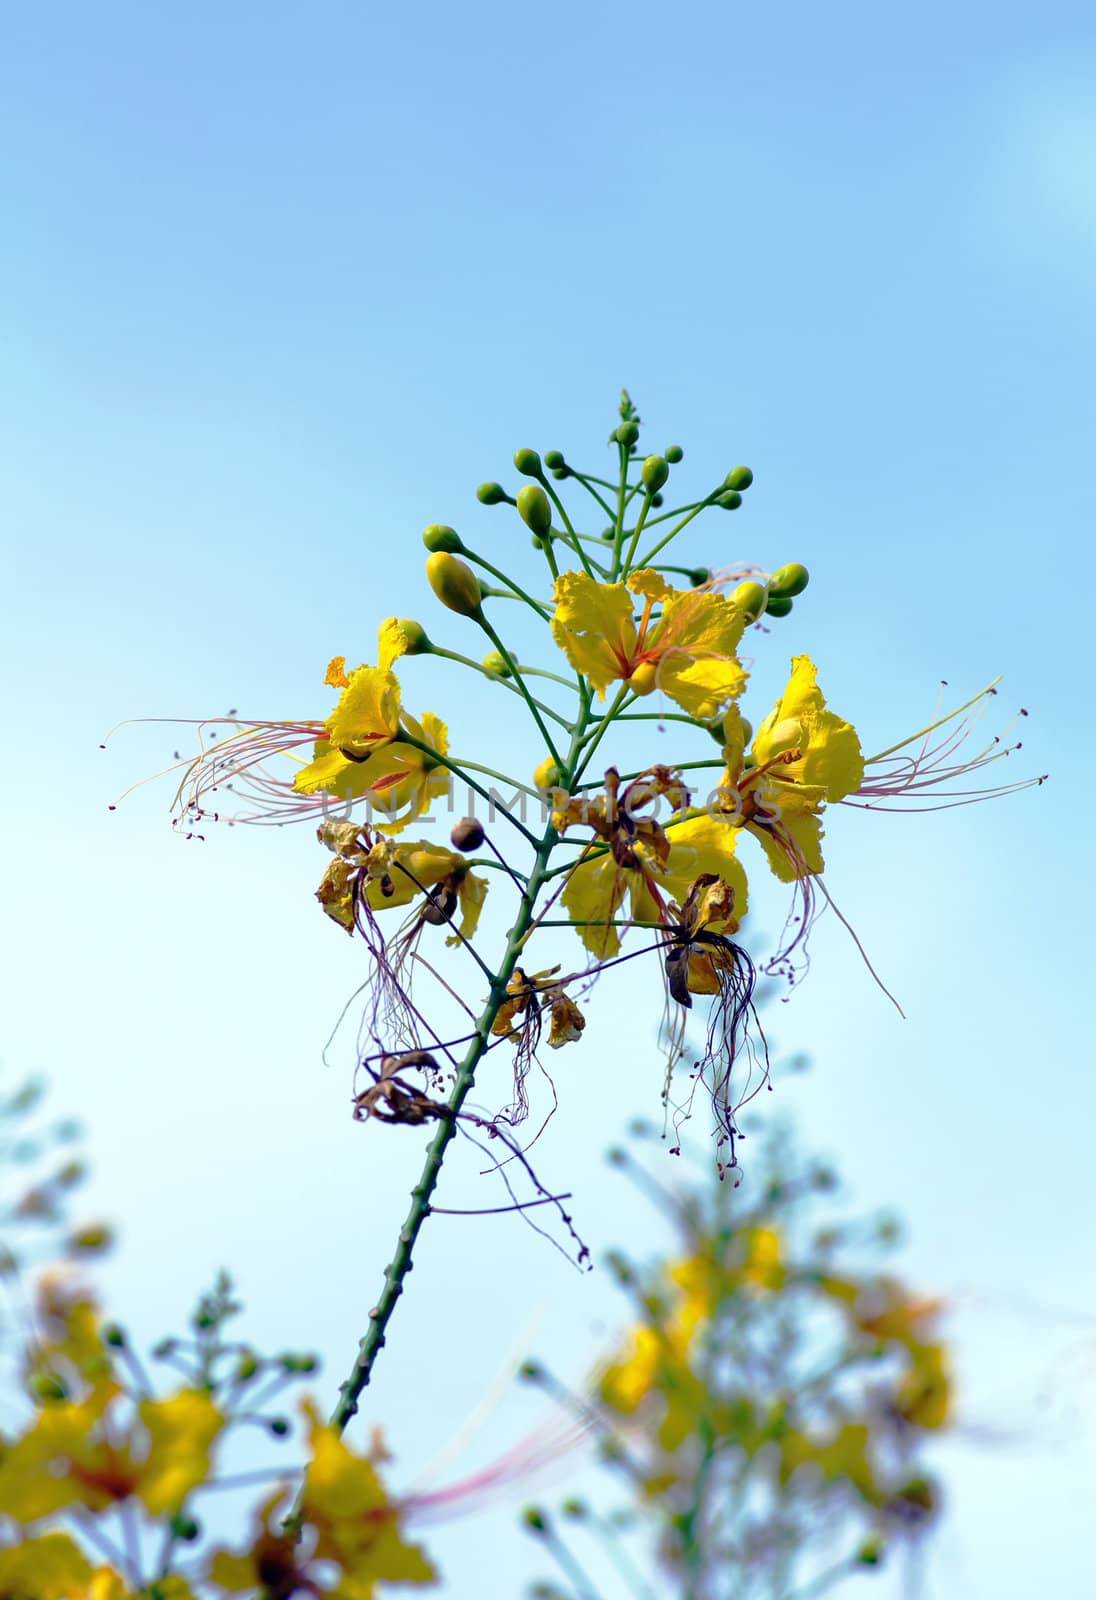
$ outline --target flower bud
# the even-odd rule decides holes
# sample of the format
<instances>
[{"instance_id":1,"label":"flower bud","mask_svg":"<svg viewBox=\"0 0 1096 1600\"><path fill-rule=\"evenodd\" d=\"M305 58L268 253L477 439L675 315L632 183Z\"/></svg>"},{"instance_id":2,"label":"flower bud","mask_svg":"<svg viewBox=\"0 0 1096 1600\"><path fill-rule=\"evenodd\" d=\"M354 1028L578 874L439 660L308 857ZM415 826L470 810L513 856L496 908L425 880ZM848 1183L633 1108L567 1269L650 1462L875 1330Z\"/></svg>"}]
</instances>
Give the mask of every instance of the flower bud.
<instances>
[{"instance_id":1,"label":"flower bud","mask_svg":"<svg viewBox=\"0 0 1096 1600\"><path fill-rule=\"evenodd\" d=\"M404 653L411 656L430 653L433 647L422 625L413 619L397 618L397 624L406 642Z\"/></svg>"},{"instance_id":2,"label":"flower bud","mask_svg":"<svg viewBox=\"0 0 1096 1600\"><path fill-rule=\"evenodd\" d=\"M464 817L454 824L450 837L454 848L463 853L477 850L483 845L485 837L484 829L478 819L471 817Z\"/></svg>"},{"instance_id":3,"label":"flower bud","mask_svg":"<svg viewBox=\"0 0 1096 1600\"><path fill-rule=\"evenodd\" d=\"M540 478L543 474L540 455L534 450L526 447L515 451L513 461L516 470L523 475L532 478Z\"/></svg>"},{"instance_id":4,"label":"flower bud","mask_svg":"<svg viewBox=\"0 0 1096 1600\"><path fill-rule=\"evenodd\" d=\"M283 1416L277 1416L272 1418L267 1422L267 1426L271 1434L276 1437L284 1437L290 1432L290 1420Z\"/></svg>"},{"instance_id":5,"label":"flower bud","mask_svg":"<svg viewBox=\"0 0 1096 1600\"><path fill-rule=\"evenodd\" d=\"M549 756L537 766L533 774L534 784L539 792L546 793L562 784L563 773L555 759Z\"/></svg>"},{"instance_id":6,"label":"flower bud","mask_svg":"<svg viewBox=\"0 0 1096 1600\"><path fill-rule=\"evenodd\" d=\"M507 679L511 675L509 665L499 651L495 650L490 652L484 656L482 665L489 671Z\"/></svg>"},{"instance_id":7,"label":"flower bud","mask_svg":"<svg viewBox=\"0 0 1096 1600\"><path fill-rule=\"evenodd\" d=\"M616 530L612 527L608 527L603 529L600 536L603 541L608 542L613 542L616 537Z\"/></svg>"},{"instance_id":8,"label":"flower bud","mask_svg":"<svg viewBox=\"0 0 1096 1600\"><path fill-rule=\"evenodd\" d=\"M181 1542L193 1542L200 1536L201 1527L196 1519L182 1512L178 1512L170 1518L169 1526L171 1534Z\"/></svg>"},{"instance_id":9,"label":"flower bud","mask_svg":"<svg viewBox=\"0 0 1096 1600\"><path fill-rule=\"evenodd\" d=\"M753 484L753 472L746 466L737 466L728 473L724 481L724 488L735 490L746 490Z\"/></svg>"},{"instance_id":10,"label":"flower bud","mask_svg":"<svg viewBox=\"0 0 1096 1600\"><path fill-rule=\"evenodd\" d=\"M500 483L493 481L489 481L480 484L476 491L477 500L484 505L494 505L507 501L509 497Z\"/></svg>"},{"instance_id":11,"label":"flower bud","mask_svg":"<svg viewBox=\"0 0 1096 1600\"><path fill-rule=\"evenodd\" d=\"M802 593L808 585L809 574L806 568L798 563L788 563L772 574L768 585L770 595L785 598L792 598Z\"/></svg>"},{"instance_id":12,"label":"flower bud","mask_svg":"<svg viewBox=\"0 0 1096 1600\"><path fill-rule=\"evenodd\" d=\"M697 568L692 570L687 574L690 582L693 587L698 587L708 583L713 576L709 568Z\"/></svg>"},{"instance_id":13,"label":"flower bud","mask_svg":"<svg viewBox=\"0 0 1096 1600\"><path fill-rule=\"evenodd\" d=\"M630 449L637 441L639 437L639 428L635 422L627 421L620 424L615 431L614 436L618 442Z\"/></svg>"},{"instance_id":14,"label":"flower bud","mask_svg":"<svg viewBox=\"0 0 1096 1600\"><path fill-rule=\"evenodd\" d=\"M646 457L641 470L642 481L648 493L654 495L665 483L669 475L669 467L664 457L656 455Z\"/></svg>"},{"instance_id":15,"label":"flower bud","mask_svg":"<svg viewBox=\"0 0 1096 1600\"><path fill-rule=\"evenodd\" d=\"M562 452L555 450L546 451L543 459L544 465L553 471L557 470L565 466L565 460Z\"/></svg>"},{"instance_id":16,"label":"flower bud","mask_svg":"<svg viewBox=\"0 0 1096 1600\"><path fill-rule=\"evenodd\" d=\"M856 1556L858 1563L865 1566L876 1566L882 1563L884 1552L884 1544L878 1536L871 1536L861 1544Z\"/></svg>"},{"instance_id":17,"label":"flower bud","mask_svg":"<svg viewBox=\"0 0 1096 1600\"><path fill-rule=\"evenodd\" d=\"M762 584L748 580L738 585L730 598L740 610L745 612L749 621L754 622L765 612L768 595Z\"/></svg>"},{"instance_id":18,"label":"flower bud","mask_svg":"<svg viewBox=\"0 0 1096 1600\"><path fill-rule=\"evenodd\" d=\"M668 463L673 464L678 464L683 458L683 451L681 447L677 445L672 445L665 450L664 455Z\"/></svg>"},{"instance_id":19,"label":"flower bud","mask_svg":"<svg viewBox=\"0 0 1096 1600\"><path fill-rule=\"evenodd\" d=\"M548 1531L548 1521L542 1510L534 1506L530 1506L523 1509L522 1516L524 1523L531 1531L545 1535Z\"/></svg>"},{"instance_id":20,"label":"flower bud","mask_svg":"<svg viewBox=\"0 0 1096 1600\"><path fill-rule=\"evenodd\" d=\"M552 469L551 474L554 479L559 480L564 480L572 476L572 469L564 463L562 466Z\"/></svg>"},{"instance_id":21,"label":"flower bud","mask_svg":"<svg viewBox=\"0 0 1096 1600\"><path fill-rule=\"evenodd\" d=\"M770 593L768 599L766 609L767 614L774 617L782 617L787 615L792 611L794 602L791 598L774 596Z\"/></svg>"},{"instance_id":22,"label":"flower bud","mask_svg":"<svg viewBox=\"0 0 1096 1600\"><path fill-rule=\"evenodd\" d=\"M422 536L424 546L432 553L442 552L452 554L462 552L464 547L459 535L450 526L434 524L426 528Z\"/></svg>"},{"instance_id":23,"label":"flower bud","mask_svg":"<svg viewBox=\"0 0 1096 1600\"><path fill-rule=\"evenodd\" d=\"M583 1500L576 1498L569 1498L563 1502L560 1509L563 1515L572 1520L580 1521L586 1519L589 1514L589 1508Z\"/></svg>"},{"instance_id":24,"label":"flower bud","mask_svg":"<svg viewBox=\"0 0 1096 1600\"><path fill-rule=\"evenodd\" d=\"M458 614L474 618L481 610L482 594L478 580L468 565L453 554L438 552L429 556L426 565L428 580L437 598L447 607Z\"/></svg>"},{"instance_id":25,"label":"flower bud","mask_svg":"<svg viewBox=\"0 0 1096 1600\"><path fill-rule=\"evenodd\" d=\"M664 502L664 498L661 492L656 492L651 497L651 505L655 508L660 508Z\"/></svg>"},{"instance_id":26,"label":"flower bud","mask_svg":"<svg viewBox=\"0 0 1096 1600\"><path fill-rule=\"evenodd\" d=\"M519 491L516 502L519 515L534 534L544 537L551 531L551 507L546 494L539 484L527 484Z\"/></svg>"},{"instance_id":27,"label":"flower bud","mask_svg":"<svg viewBox=\"0 0 1096 1600\"><path fill-rule=\"evenodd\" d=\"M657 686L658 668L656 663L650 662L641 662L632 673L628 680L628 687L638 696L645 696L651 693Z\"/></svg>"},{"instance_id":28,"label":"flower bud","mask_svg":"<svg viewBox=\"0 0 1096 1600\"><path fill-rule=\"evenodd\" d=\"M104 1343L113 1348L123 1348L126 1344L126 1336L122 1327L114 1322L103 1327L103 1337Z\"/></svg>"},{"instance_id":29,"label":"flower bud","mask_svg":"<svg viewBox=\"0 0 1096 1600\"><path fill-rule=\"evenodd\" d=\"M69 1253L82 1254L92 1254L99 1253L111 1248L114 1242L112 1230L106 1224L88 1224L71 1234L68 1241Z\"/></svg>"},{"instance_id":30,"label":"flower bud","mask_svg":"<svg viewBox=\"0 0 1096 1600\"><path fill-rule=\"evenodd\" d=\"M29 1384L30 1389L35 1398L44 1401L62 1401L68 1398L68 1389L62 1380L53 1374L43 1372L34 1374L31 1378Z\"/></svg>"},{"instance_id":31,"label":"flower bud","mask_svg":"<svg viewBox=\"0 0 1096 1600\"><path fill-rule=\"evenodd\" d=\"M725 510L736 510L742 505L742 495L736 490L726 490L717 497L716 504Z\"/></svg>"}]
</instances>

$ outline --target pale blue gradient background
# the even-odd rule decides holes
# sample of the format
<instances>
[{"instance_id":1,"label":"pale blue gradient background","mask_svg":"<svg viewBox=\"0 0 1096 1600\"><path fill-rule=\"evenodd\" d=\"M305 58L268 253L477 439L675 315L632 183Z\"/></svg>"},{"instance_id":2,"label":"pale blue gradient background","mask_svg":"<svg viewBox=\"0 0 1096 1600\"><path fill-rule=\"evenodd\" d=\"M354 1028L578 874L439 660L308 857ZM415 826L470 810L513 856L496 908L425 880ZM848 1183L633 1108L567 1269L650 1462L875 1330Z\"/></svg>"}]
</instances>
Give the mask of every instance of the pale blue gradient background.
<instances>
[{"instance_id":1,"label":"pale blue gradient background","mask_svg":"<svg viewBox=\"0 0 1096 1600\"><path fill-rule=\"evenodd\" d=\"M381 616L419 613L439 639L478 653L472 627L441 612L424 588L419 529L441 519L534 561L512 512L477 507L473 486L506 470L514 446L557 447L597 470L621 382L637 397L651 447L686 446L677 481L695 489L740 460L758 476L742 512L703 520L686 547L698 561L806 561L816 579L792 618L758 646L757 706L766 707L795 648L816 654L830 701L878 748L925 721L941 676L963 695L1002 671L1001 722L1021 702L1033 713L1007 775L1053 769L1051 785L992 806L908 819L837 813L828 832L829 883L909 1016L900 1022L831 918L815 931L812 976L779 1020L779 1043L813 1050L817 1067L766 1102L796 1114L806 1141L837 1156L860 1204L894 1203L911 1224L910 1274L956 1298L966 1426L937 1456L950 1484L949 1515L924 1569L931 1600L1086 1593L1096 1580L1091 1544L1096 1286L1091 1247L1092 1060L1076 992L1088 973L1092 757L1080 646L1089 633L1096 230L1096 29L1083 5L728 6L387 7L5 5L0 73L2 205L0 443L6 498L5 1058L51 1074L62 1106L88 1119L97 1171L93 1206L121 1219L125 1246L104 1275L116 1306L150 1336L171 1325L221 1261L237 1269L258 1337L320 1344L329 1395L351 1355L419 1163L420 1135L351 1125L345 1051L327 1071L318 1050L361 965L310 902L320 863L310 832L229 832L187 847L166 830L167 787L145 789L112 816L106 803L187 735L139 727L97 750L109 724L126 715L323 715L328 656L369 657ZM601 1275L581 1280L514 1218L431 1223L366 1414L386 1425L408 1482L530 1339L575 1380L621 1309ZM537 1151L545 1181L567 1184L595 1249L634 1236L635 1200L599 1163L627 1115L656 1108L660 1066L621 987L557 1068L563 1107ZM527 770L536 749L501 699L418 660L403 672L408 704L448 712L458 751L491 735L499 762ZM535 1563L504 1510L433 1537L454 1596L480 1596L487 1544L493 1593L514 1593ZM537 1408L507 1399L453 1471L514 1438ZM493 1203L467 1154L446 1202ZM893 1597L897 1577L848 1588Z\"/></svg>"}]
</instances>

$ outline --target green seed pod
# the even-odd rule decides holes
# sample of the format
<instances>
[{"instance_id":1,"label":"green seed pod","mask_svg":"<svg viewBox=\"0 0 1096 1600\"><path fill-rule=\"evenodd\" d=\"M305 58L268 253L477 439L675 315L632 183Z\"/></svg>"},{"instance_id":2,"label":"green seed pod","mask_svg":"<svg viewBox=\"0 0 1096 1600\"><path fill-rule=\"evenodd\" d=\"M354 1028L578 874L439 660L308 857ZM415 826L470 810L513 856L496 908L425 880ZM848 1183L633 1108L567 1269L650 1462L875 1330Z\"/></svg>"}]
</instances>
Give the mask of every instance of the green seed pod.
<instances>
[{"instance_id":1,"label":"green seed pod","mask_svg":"<svg viewBox=\"0 0 1096 1600\"><path fill-rule=\"evenodd\" d=\"M727 510L736 510L742 505L742 495L736 490L726 490L717 497L716 504Z\"/></svg>"},{"instance_id":2,"label":"green seed pod","mask_svg":"<svg viewBox=\"0 0 1096 1600\"><path fill-rule=\"evenodd\" d=\"M449 526L436 524L426 527L422 536L424 546L432 553L442 553L455 554L463 552L465 547L456 531Z\"/></svg>"},{"instance_id":3,"label":"green seed pod","mask_svg":"<svg viewBox=\"0 0 1096 1600\"><path fill-rule=\"evenodd\" d=\"M630 449L637 441L639 437L639 427L634 421L627 421L620 424L615 431L615 437L619 443Z\"/></svg>"},{"instance_id":4,"label":"green seed pod","mask_svg":"<svg viewBox=\"0 0 1096 1600\"><path fill-rule=\"evenodd\" d=\"M646 458L641 469L641 475L644 486L649 494L654 495L665 483L669 475L669 467L664 457L657 455L651 455Z\"/></svg>"},{"instance_id":5,"label":"green seed pod","mask_svg":"<svg viewBox=\"0 0 1096 1600\"><path fill-rule=\"evenodd\" d=\"M527 447L523 447L514 452L513 462L516 469L522 475L533 478L540 478L543 474L541 459L538 453Z\"/></svg>"},{"instance_id":6,"label":"green seed pod","mask_svg":"<svg viewBox=\"0 0 1096 1600\"><path fill-rule=\"evenodd\" d=\"M404 653L411 656L431 653L433 646L421 624L412 619L398 618L396 623L407 641Z\"/></svg>"},{"instance_id":7,"label":"green seed pod","mask_svg":"<svg viewBox=\"0 0 1096 1600\"><path fill-rule=\"evenodd\" d=\"M489 481L480 484L476 491L476 496L479 502L484 505L494 505L504 502L510 499L500 483L493 481Z\"/></svg>"},{"instance_id":8,"label":"green seed pod","mask_svg":"<svg viewBox=\"0 0 1096 1600\"><path fill-rule=\"evenodd\" d=\"M509 666L502 654L496 650L490 652L484 656L482 665L489 671L503 678L507 678L511 675Z\"/></svg>"},{"instance_id":9,"label":"green seed pod","mask_svg":"<svg viewBox=\"0 0 1096 1600\"><path fill-rule=\"evenodd\" d=\"M543 459L545 466L554 471L562 468L565 464L563 453L557 450L546 451Z\"/></svg>"},{"instance_id":10,"label":"green seed pod","mask_svg":"<svg viewBox=\"0 0 1096 1600\"><path fill-rule=\"evenodd\" d=\"M482 601L482 591L475 575L467 564L454 555L444 552L429 555L426 566L428 580L436 596L446 607L460 615L474 617L480 612Z\"/></svg>"},{"instance_id":11,"label":"green seed pod","mask_svg":"<svg viewBox=\"0 0 1096 1600\"><path fill-rule=\"evenodd\" d=\"M768 597L765 588L755 581L747 580L740 584L730 597L732 601L740 610L744 611L749 621L756 621L765 611Z\"/></svg>"},{"instance_id":12,"label":"green seed pod","mask_svg":"<svg viewBox=\"0 0 1096 1600\"><path fill-rule=\"evenodd\" d=\"M766 610L767 614L774 617L782 617L787 615L792 611L794 602L791 598L780 596L773 596L770 591L767 603Z\"/></svg>"},{"instance_id":13,"label":"green seed pod","mask_svg":"<svg viewBox=\"0 0 1096 1600\"><path fill-rule=\"evenodd\" d=\"M806 568L799 563L790 563L783 566L773 573L768 585L770 594L783 598L790 598L800 595L809 584L809 574Z\"/></svg>"},{"instance_id":14,"label":"green seed pod","mask_svg":"<svg viewBox=\"0 0 1096 1600\"><path fill-rule=\"evenodd\" d=\"M539 484L528 484L521 489L517 496L517 507L519 514L532 532L543 537L548 535L551 529L551 507L547 496Z\"/></svg>"},{"instance_id":15,"label":"green seed pod","mask_svg":"<svg viewBox=\"0 0 1096 1600\"><path fill-rule=\"evenodd\" d=\"M724 481L724 487L729 489L742 490L748 489L753 484L753 473L747 466L737 466L728 473Z\"/></svg>"},{"instance_id":16,"label":"green seed pod","mask_svg":"<svg viewBox=\"0 0 1096 1600\"><path fill-rule=\"evenodd\" d=\"M670 464L675 465L679 463L683 458L683 451L681 447L677 445L672 445L664 451L665 458Z\"/></svg>"}]
</instances>

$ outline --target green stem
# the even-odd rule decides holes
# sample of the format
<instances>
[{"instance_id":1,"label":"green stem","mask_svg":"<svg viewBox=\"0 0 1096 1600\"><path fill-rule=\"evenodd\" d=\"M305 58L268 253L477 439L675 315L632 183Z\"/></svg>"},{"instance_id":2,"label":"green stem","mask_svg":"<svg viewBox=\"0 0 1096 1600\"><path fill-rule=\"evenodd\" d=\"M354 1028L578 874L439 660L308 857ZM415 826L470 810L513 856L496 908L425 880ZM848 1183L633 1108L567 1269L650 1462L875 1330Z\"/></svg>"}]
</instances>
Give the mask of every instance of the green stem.
<instances>
[{"instance_id":1,"label":"green stem","mask_svg":"<svg viewBox=\"0 0 1096 1600\"><path fill-rule=\"evenodd\" d=\"M568 537L564 540L578 557L588 575L593 576L590 564L579 543L578 538L562 499L546 478L542 476L540 482L555 506L565 527ZM553 563L554 576L559 576ZM551 549L549 544L545 550Z\"/></svg>"},{"instance_id":2,"label":"green stem","mask_svg":"<svg viewBox=\"0 0 1096 1600\"><path fill-rule=\"evenodd\" d=\"M524 784L508 775L486 766L460 758L454 758L454 762L459 764L460 769L476 772L511 786L522 793L539 802L541 797L535 789Z\"/></svg>"},{"instance_id":3,"label":"green stem","mask_svg":"<svg viewBox=\"0 0 1096 1600\"><path fill-rule=\"evenodd\" d=\"M544 619L548 620L549 612L543 605L532 597L504 572L482 556L466 548L463 552L469 560L477 564L507 585L515 597L522 599Z\"/></svg>"},{"instance_id":4,"label":"green stem","mask_svg":"<svg viewBox=\"0 0 1096 1600\"><path fill-rule=\"evenodd\" d=\"M630 691L625 683L622 685L609 709L601 718L574 774L574 780L568 787L573 790L587 767L592 756L605 732L611 724L615 715L623 706ZM597 785L588 785L584 787L591 787Z\"/></svg>"},{"instance_id":5,"label":"green stem","mask_svg":"<svg viewBox=\"0 0 1096 1600\"><path fill-rule=\"evenodd\" d=\"M605 513L611 522L614 515L611 505L590 485L597 483L610 490L610 492L615 492L615 486L597 478L571 470L571 474L595 500Z\"/></svg>"},{"instance_id":6,"label":"green stem","mask_svg":"<svg viewBox=\"0 0 1096 1600\"><path fill-rule=\"evenodd\" d=\"M438 751L433 747L417 740L401 730L400 742L411 746L425 753L437 764L442 766L467 783L469 787L488 803L489 807L494 807L494 801L490 793L468 775L464 768ZM526 838L532 844L537 844L536 837L517 819L508 812L504 812L508 819ZM502 781L509 782L513 780L503 777Z\"/></svg>"},{"instance_id":7,"label":"green stem","mask_svg":"<svg viewBox=\"0 0 1096 1600\"><path fill-rule=\"evenodd\" d=\"M711 498L699 503L683 517L679 523L674 527L646 553L642 560L638 564L640 568L649 566L657 553L673 540L684 527L712 502Z\"/></svg>"},{"instance_id":8,"label":"green stem","mask_svg":"<svg viewBox=\"0 0 1096 1600\"><path fill-rule=\"evenodd\" d=\"M617 579L620 569L620 557L624 528L624 519L627 491L627 471L630 458L627 447L622 444L618 444L620 463L620 474L617 489L617 505L613 546L613 557L610 570L612 582Z\"/></svg>"},{"instance_id":9,"label":"green stem","mask_svg":"<svg viewBox=\"0 0 1096 1600\"><path fill-rule=\"evenodd\" d=\"M555 764L562 766L561 758L540 714L537 701L532 697L524 683L518 664L513 658L501 638L484 613L479 611L476 619L492 641L510 670L517 688L526 702Z\"/></svg>"},{"instance_id":10,"label":"green stem","mask_svg":"<svg viewBox=\"0 0 1096 1600\"><path fill-rule=\"evenodd\" d=\"M521 689L502 675L491 670L475 660L464 655L433 644L429 654L450 660L475 670L490 680L499 684L510 692L523 697ZM535 703L544 714L569 732L571 724L554 710L538 700ZM537 676L552 677L556 675L534 669ZM575 686L564 679L556 679L570 689Z\"/></svg>"},{"instance_id":11,"label":"green stem","mask_svg":"<svg viewBox=\"0 0 1096 1600\"><path fill-rule=\"evenodd\" d=\"M652 505L652 496L649 492L644 495L644 501L631 537L627 555L622 570L622 576L631 570L632 563L641 533Z\"/></svg>"}]
</instances>

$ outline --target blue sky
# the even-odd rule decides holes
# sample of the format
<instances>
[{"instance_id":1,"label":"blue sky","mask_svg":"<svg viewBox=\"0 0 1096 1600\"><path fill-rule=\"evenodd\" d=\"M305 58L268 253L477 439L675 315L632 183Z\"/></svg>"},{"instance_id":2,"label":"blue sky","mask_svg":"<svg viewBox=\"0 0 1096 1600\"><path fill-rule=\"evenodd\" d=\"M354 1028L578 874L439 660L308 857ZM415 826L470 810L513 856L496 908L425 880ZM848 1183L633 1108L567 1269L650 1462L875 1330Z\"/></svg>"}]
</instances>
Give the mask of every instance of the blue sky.
<instances>
[{"instance_id":1,"label":"blue sky","mask_svg":"<svg viewBox=\"0 0 1096 1600\"><path fill-rule=\"evenodd\" d=\"M1028 707L1020 771L1053 771L1052 784L993 805L907 819L838 814L827 832L828 881L908 1015L898 1020L836 925L816 929L811 977L779 1019L780 1042L813 1052L813 1073L777 1085L806 1142L835 1154L862 1205L895 1204L910 1223L910 1271L955 1299L969 1428L939 1459L951 1482L948 1520L926 1568L927 1596L1019 1599L1092 1571L1084 1481L1093 1459L1091 1378L1054 1391L1072 1418L1058 1435L1035 1403L1046 1373L1095 1336L1088 1133L1096 1102L1079 1005L1090 881L1084 827L1093 768L1077 683L1088 622L1096 225L1096 29L1082 6L684 8L318 7L9 7L0 75L0 170L7 238L0 259L0 460L6 491L4 670L12 719L3 842L8 899L4 1059L51 1075L61 1104L87 1119L98 1170L95 1203L120 1219L126 1243L107 1275L113 1295L151 1335L226 1258L269 1336L321 1344L333 1386L352 1349L418 1165L416 1136L381 1138L346 1121L346 1059L321 1066L321 1042L358 977L355 958L311 905L317 846L304 833L233 831L188 848L168 832L164 786L105 809L127 783L162 764L185 733L143 726L97 746L121 716L324 715L323 668L332 653L368 658L379 618L414 614L458 650L476 646L425 590L420 528L440 519L536 570L513 515L477 506L474 485L507 470L514 447L560 448L597 471L621 383L635 395L652 449L680 441L688 487L745 461L757 476L743 510L697 523L689 559L809 564L809 594L757 647L757 704L768 705L795 650L813 653L830 701L876 749L927 721L942 677L962 697L1002 672L1001 718ZM428 1239L373 1401L409 1470L428 1458L531 1335L577 1375L617 1306L600 1281L581 1282L513 1221ZM598 1248L626 1234L630 1208L598 1161L628 1115L657 1108L658 1062L650 1036L619 1007L593 1019L578 1062L561 1067L562 1112L540 1148L575 1190ZM481 690L416 660L403 673L408 701L449 714L455 747L492 738L496 764L528 769L535 746ZM476 1592L477 1527L438 1544L457 1596ZM499 1560L519 1572L523 1549L502 1539ZM452 1193L483 1194L469 1162Z\"/></svg>"}]
</instances>

